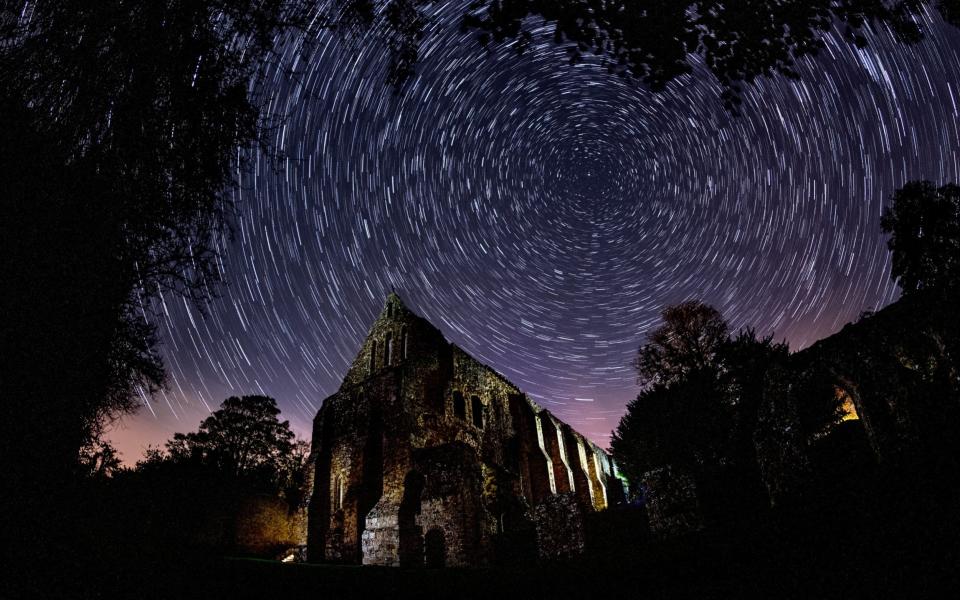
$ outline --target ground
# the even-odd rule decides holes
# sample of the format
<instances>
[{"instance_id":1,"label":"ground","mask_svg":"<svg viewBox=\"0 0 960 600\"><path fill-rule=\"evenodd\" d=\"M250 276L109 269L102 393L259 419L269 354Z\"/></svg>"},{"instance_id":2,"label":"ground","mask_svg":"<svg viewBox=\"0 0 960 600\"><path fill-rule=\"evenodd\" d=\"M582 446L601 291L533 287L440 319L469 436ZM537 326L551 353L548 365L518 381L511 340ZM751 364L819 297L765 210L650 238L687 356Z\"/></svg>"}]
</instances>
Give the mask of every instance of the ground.
<instances>
[{"instance_id":1,"label":"ground","mask_svg":"<svg viewBox=\"0 0 960 600\"><path fill-rule=\"evenodd\" d=\"M918 476L882 480L825 501L770 512L761 518L733 525L726 531L712 529L670 540L635 540L629 535L616 535L618 542L567 563L520 568L512 566L480 569L423 569L295 564L270 561L185 554L107 564L83 571L69 585L69 597L110 598L263 598L325 600L331 598L478 598L497 600L505 598L722 598L886 598L953 597L958 587L958 518L944 511L957 504L958 494L953 485L942 486ZM927 492L919 501L913 490L926 487Z\"/></svg>"}]
</instances>

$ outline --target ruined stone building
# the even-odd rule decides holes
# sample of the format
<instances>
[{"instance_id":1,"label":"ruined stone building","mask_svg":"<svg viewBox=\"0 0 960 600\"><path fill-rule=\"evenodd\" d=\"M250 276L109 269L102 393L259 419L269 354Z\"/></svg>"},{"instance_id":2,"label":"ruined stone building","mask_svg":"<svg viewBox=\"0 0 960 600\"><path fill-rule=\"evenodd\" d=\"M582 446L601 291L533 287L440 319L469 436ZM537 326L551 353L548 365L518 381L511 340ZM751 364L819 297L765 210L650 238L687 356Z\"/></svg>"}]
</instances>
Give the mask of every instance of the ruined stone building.
<instances>
[{"instance_id":1,"label":"ruined stone building","mask_svg":"<svg viewBox=\"0 0 960 600\"><path fill-rule=\"evenodd\" d=\"M312 456L315 465L309 511L308 560L400 566L487 565L508 556L557 557L573 555L582 550L584 514L624 501L625 486L608 454L546 410L534 403L516 386L445 339L439 330L404 306L398 296L391 293L337 392L325 400L314 421Z\"/></svg>"},{"instance_id":2,"label":"ruined stone building","mask_svg":"<svg viewBox=\"0 0 960 600\"><path fill-rule=\"evenodd\" d=\"M811 473L818 470L811 452L825 440L824 432L805 430L799 408L823 397L842 399L847 406L843 412L857 418L844 424L847 431L859 427L863 444L876 465L883 467L955 454L957 447L957 430L960 425L960 380L958 362L960 355L960 321L956 317L956 297L935 290L909 295L875 313L867 313L838 332L790 356L788 363L767 376L755 440L760 469L774 505L801 492L809 483Z\"/></svg>"}]
</instances>

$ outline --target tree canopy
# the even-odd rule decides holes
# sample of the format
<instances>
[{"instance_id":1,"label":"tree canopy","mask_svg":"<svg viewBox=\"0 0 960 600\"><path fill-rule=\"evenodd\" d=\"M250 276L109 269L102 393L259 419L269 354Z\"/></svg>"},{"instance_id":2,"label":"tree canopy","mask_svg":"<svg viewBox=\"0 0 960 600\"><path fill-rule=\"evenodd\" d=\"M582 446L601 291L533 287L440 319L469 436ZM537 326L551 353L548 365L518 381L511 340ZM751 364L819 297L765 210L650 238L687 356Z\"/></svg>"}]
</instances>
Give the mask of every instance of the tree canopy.
<instances>
[{"instance_id":1,"label":"tree canopy","mask_svg":"<svg viewBox=\"0 0 960 600\"><path fill-rule=\"evenodd\" d=\"M823 36L836 29L857 48L868 45L867 28L885 26L903 43L917 43L926 35L919 22L921 14L928 9L938 10L949 23L960 24L960 0L741 0L734 2L712 0L472 0L462 20L463 29L475 31L482 46L510 42L522 53L533 44L537 27L545 26L552 34L553 41L567 50L571 64L582 61L586 55L599 56L610 73L631 78L656 91L693 70L694 64L702 62L722 87L722 98L729 109L738 106L745 87L760 77L778 75L798 79L797 61L824 49ZM425 11L438 0L336 0L326 19L331 27L355 33L374 29L383 35L392 54L387 80L398 89L415 73L422 41L430 21Z\"/></svg>"},{"instance_id":2,"label":"tree canopy","mask_svg":"<svg viewBox=\"0 0 960 600\"><path fill-rule=\"evenodd\" d=\"M662 315L663 324L648 335L648 341L639 350L635 363L641 385L658 384L669 385L680 381L693 373L717 367L717 353L727 338L728 326L722 315L714 308L695 299L664 308Z\"/></svg>"},{"instance_id":3,"label":"tree canopy","mask_svg":"<svg viewBox=\"0 0 960 600\"><path fill-rule=\"evenodd\" d=\"M102 440L92 440L81 449L78 467L82 476L92 478L101 478L113 476L123 468L117 451L109 442Z\"/></svg>"},{"instance_id":4,"label":"tree canopy","mask_svg":"<svg viewBox=\"0 0 960 600\"><path fill-rule=\"evenodd\" d=\"M626 413L613 433L611 443L614 454L628 478L640 482L647 471L670 464L696 474L717 463L726 447L732 421L729 404L723 395L718 377L721 365L720 351L728 339L728 326L719 311L703 302L692 300L665 308L662 313L663 324L648 335L648 342L640 347L635 365L640 383L645 386L638 397L628 404Z\"/></svg>"},{"instance_id":5,"label":"tree canopy","mask_svg":"<svg viewBox=\"0 0 960 600\"><path fill-rule=\"evenodd\" d=\"M265 476L279 483L285 478L295 451L303 452L295 442L295 436L287 421L279 421L280 410L273 398L256 395L228 398L200 424L198 431L189 433L178 433L166 444L171 459L179 462L196 461L233 477Z\"/></svg>"},{"instance_id":6,"label":"tree canopy","mask_svg":"<svg viewBox=\"0 0 960 600\"><path fill-rule=\"evenodd\" d=\"M152 307L161 293L183 296L201 309L222 277L217 260L217 242L226 232L233 208L231 192L243 163L243 149L257 143L272 119L256 94L263 70L275 57L273 45L286 28L303 20L308 2L297 0L132 1L26 0L0 4L0 157L4 190L0 237L5 257L2 273L7 292L3 295L5 370L0 380L6 408L4 423L45 422L45 427L18 428L1 437L12 447L40 448L23 462L23 480L31 480L31 469L68 473L82 446L96 439L104 423L134 408L165 382L165 370L157 352Z\"/></svg>"},{"instance_id":7,"label":"tree canopy","mask_svg":"<svg viewBox=\"0 0 960 600\"><path fill-rule=\"evenodd\" d=\"M891 236L887 242L892 254L891 276L896 278L905 295L928 289L957 289L960 284L960 187L954 184L948 184L938 187L929 181L909 182L894 194L892 204L885 211L881 221L882 230Z\"/></svg>"},{"instance_id":8,"label":"tree canopy","mask_svg":"<svg viewBox=\"0 0 960 600\"><path fill-rule=\"evenodd\" d=\"M622 471L630 482L644 482L646 472L670 464L688 473L698 474L718 463L726 450L732 422L729 407L719 395L714 380L703 372L670 385L656 384L642 391L635 400L628 403L626 412L611 436L611 448Z\"/></svg>"},{"instance_id":9,"label":"tree canopy","mask_svg":"<svg viewBox=\"0 0 960 600\"><path fill-rule=\"evenodd\" d=\"M754 443L754 435L768 371L785 360L788 354L787 345L772 342L772 336L760 337L751 328L729 336L727 323L717 309L698 301L688 301L664 309L662 325L649 334L647 343L640 347L635 365L643 388L635 400L631 401L611 437L611 448L621 469L630 481L642 484L648 472L668 465L692 476L700 484L714 487L714 497L723 496L728 503L754 507L763 491ZM729 489L717 494L719 480L725 480Z\"/></svg>"},{"instance_id":10,"label":"tree canopy","mask_svg":"<svg viewBox=\"0 0 960 600\"><path fill-rule=\"evenodd\" d=\"M885 25L904 43L920 41L924 33L918 23L919 12L928 7L938 8L949 21L957 18L956 0L742 0L735 2L716 0L568 0L475 0L463 25L479 30L481 43L517 41L521 51L533 41L532 29L545 21L552 29L555 41L567 48L571 62L579 62L586 53L602 56L610 72L630 76L658 91L680 75L691 72L695 61L702 61L724 89L723 96L729 107L738 104L744 86L760 76L779 75L797 79L796 60L815 54L824 47L822 36L836 26L850 42L860 47L868 43L863 31L871 24Z\"/></svg>"}]
</instances>

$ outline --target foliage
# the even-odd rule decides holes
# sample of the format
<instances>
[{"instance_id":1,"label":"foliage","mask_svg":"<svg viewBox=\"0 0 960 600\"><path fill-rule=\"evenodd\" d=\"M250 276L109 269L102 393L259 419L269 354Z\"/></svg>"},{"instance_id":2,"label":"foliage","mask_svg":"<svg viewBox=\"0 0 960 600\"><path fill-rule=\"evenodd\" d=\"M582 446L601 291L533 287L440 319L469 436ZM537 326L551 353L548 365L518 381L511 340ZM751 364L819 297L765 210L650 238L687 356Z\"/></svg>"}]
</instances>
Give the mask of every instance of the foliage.
<instances>
[{"instance_id":1,"label":"foliage","mask_svg":"<svg viewBox=\"0 0 960 600\"><path fill-rule=\"evenodd\" d=\"M806 434L797 424L799 417L797 413L798 397L793 391L792 382L794 375L786 368L775 366L767 376L765 400L759 407L754 439L757 449L758 465L772 503L777 504L800 490L803 480L809 475L810 465L806 450L808 439Z\"/></svg>"},{"instance_id":2,"label":"foliage","mask_svg":"<svg viewBox=\"0 0 960 600\"><path fill-rule=\"evenodd\" d=\"M230 191L243 164L241 150L257 142L271 120L255 94L264 67L273 60L273 43L286 28L302 19L305 3L295 0L132 1L22 0L0 5L0 138L0 170L5 190L0 232L5 258L2 275L6 285L2 310L10 325L4 328L4 349L15 359L4 363L2 389L11 422L45 422L43 449L29 458L49 472L70 469L80 447L95 440L106 422L139 406L140 398L163 386L165 371L158 356L151 307L161 294L181 295L201 308L220 279L216 247L233 210ZM23 466L24 479L34 467Z\"/></svg>"},{"instance_id":3,"label":"foliage","mask_svg":"<svg viewBox=\"0 0 960 600\"><path fill-rule=\"evenodd\" d=\"M635 78L657 91L678 77L692 71L693 63L702 61L724 89L723 97L728 106L738 105L743 86L758 77L778 74L797 79L797 59L818 53L824 46L821 36L839 25L846 39L860 48L867 43L864 30L871 24L884 24L903 42L912 43L922 39L923 33L915 19L926 6L934 5L949 16L956 14L952 2L926 2L919 0L743 0L735 2L716 0L666 1L662 0L475 0L464 24L479 30L482 43L516 40L521 51L533 42L533 30L543 19L552 29L555 41L568 49L571 63L579 62L586 53L601 55L610 72Z\"/></svg>"},{"instance_id":4,"label":"foliage","mask_svg":"<svg viewBox=\"0 0 960 600\"><path fill-rule=\"evenodd\" d=\"M892 277L896 278L904 293L908 294L927 289L957 289L960 284L960 188L955 183L937 187L929 181L909 182L894 194L892 205L885 210L881 223L883 231L891 235L887 245L892 253Z\"/></svg>"},{"instance_id":5,"label":"foliage","mask_svg":"<svg viewBox=\"0 0 960 600\"><path fill-rule=\"evenodd\" d=\"M150 446L133 469L123 469L110 478L89 481L88 489L97 497L103 512L97 519L118 537L114 542L124 546L136 546L137 555L160 556L170 553L197 555L250 554L272 559L280 549L299 543L304 520L308 445L303 440L295 440L287 422L280 420L275 400L262 396L230 397L192 433L177 433L165 448Z\"/></svg>"},{"instance_id":6,"label":"foliage","mask_svg":"<svg viewBox=\"0 0 960 600\"><path fill-rule=\"evenodd\" d=\"M646 472L665 465L671 465L692 474L701 474L718 464L725 453L732 421L730 406L722 391L719 378L721 370L719 353L727 338L727 325L717 310L699 301L688 301L663 309L663 324L648 335L648 342L640 348L635 363L641 383L645 385L639 396L627 406L627 411L612 435L611 446L621 468L629 481L642 482Z\"/></svg>"},{"instance_id":7,"label":"foliage","mask_svg":"<svg viewBox=\"0 0 960 600\"><path fill-rule=\"evenodd\" d=\"M116 450L109 442L102 440L98 440L87 443L81 450L78 463L80 475L90 478L101 478L110 477L121 471L122 467L120 459Z\"/></svg>"},{"instance_id":8,"label":"foliage","mask_svg":"<svg viewBox=\"0 0 960 600\"><path fill-rule=\"evenodd\" d=\"M758 426L766 390L766 382L772 370L788 362L789 348L785 342L778 343L773 341L773 334L760 338L753 329L749 328L739 332L726 341L719 352L721 365L720 387L732 412L730 438L730 445L727 450L727 461L730 467L725 475L731 489L725 494L745 510L766 504L766 500L754 436Z\"/></svg>"},{"instance_id":9,"label":"foliage","mask_svg":"<svg viewBox=\"0 0 960 600\"><path fill-rule=\"evenodd\" d=\"M925 34L918 22L921 14L928 9L938 10L949 23L960 23L960 0L741 0L735 3L718 0L472 0L463 16L462 28L475 30L482 45L511 42L521 54L535 42L534 30L544 25L551 31L554 42L566 48L571 63L581 62L586 54L601 56L608 72L637 80L656 91L693 70L694 64L703 63L721 85L724 104L732 110L741 102L742 91L758 77L778 75L798 79L797 60L818 54L825 46L822 36L837 28L849 42L861 48L867 45L866 29L877 26L887 27L899 41L909 44L922 40ZM336 0L325 20L325 26L355 35L375 29L386 39L391 58L387 81L398 90L415 72L420 46L430 23L426 11L437 0Z\"/></svg>"},{"instance_id":10,"label":"foliage","mask_svg":"<svg viewBox=\"0 0 960 600\"><path fill-rule=\"evenodd\" d=\"M677 305L667 307L662 313L663 324L648 335L648 342L640 348L635 364L641 385L657 384L668 385L676 383L695 373L706 370L717 369L717 353L727 338L728 328L721 314L714 308L698 301L691 300Z\"/></svg>"},{"instance_id":11,"label":"foliage","mask_svg":"<svg viewBox=\"0 0 960 600\"><path fill-rule=\"evenodd\" d=\"M198 301L210 294L208 284L218 278L212 241L230 210L230 199L223 189L232 183L238 160L236 149L255 141L263 116L247 90L272 49L273 37L287 22L290 4L278 0L133 2L116 0L94 3L58 0L27 3L29 17L19 20L6 13L3 20L21 23L0 56L7 97L29 108L24 115L37 131L51 135L64 155L62 160L87 177L92 189L76 190L69 202L97 200L100 216L111 222L104 230L124 281L135 284L138 292L148 295L160 290L178 292Z\"/></svg>"},{"instance_id":12,"label":"foliage","mask_svg":"<svg viewBox=\"0 0 960 600\"><path fill-rule=\"evenodd\" d=\"M290 482L290 471L302 465L305 455L303 444L296 443L288 421L278 421L280 411L274 399L264 396L250 395L227 398L218 409L201 422L198 431L189 433L177 433L167 444L168 453L174 462L197 462L236 478L252 478L271 482L281 487Z\"/></svg>"},{"instance_id":13,"label":"foliage","mask_svg":"<svg viewBox=\"0 0 960 600\"><path fill-rule=\"evenodd\" d=\"M836 379L831 373L821 370L814 369L795 372L790 384L790 393L796 405L796 415L798 428L808 439L826 433L843 419L843 395L839 393Z\"/></svg>"},{"instance_id":14,"label":"foliage","mask_svg":"<svg viewBox=\"0 0 960 600\"><path fill-rule=\"evenodd\" d=\"M387 81L398 93L404 83L414 75L416 64L419 58L420 44L424 36L429 20L422 10L438 0L335 0L330 5L323 21L323 26L353 37L358 37L375 30L386 43L390 57Z\"/></svg>"},{"instance_id":15,"label":"foliage","mask_svg":"<svg viewBox=\"0 0 960 600\"><path fill-rule=\"evenodd\" d=\"M936 3L936 7L946 21L954 25L960 25L960 0L939 0Z\"/></svg>"},{"instance_id":16,"label":"foliage","mask_svg":"<svg viewBox=\"0 0 960 600\"><path fill-rule=\"evenodd\" d=\"M788 359L787 344L774 343L771 336L759 338L752 328L728 336L727 325L717 310L700 302L691 301L664 309L664 324L649 335L647 344L640 348L636 364L642 382L647 385L629 405L611 438L611 447L620 467L630 481L643 482L648 472L667 466L692 475L704 489L711 487L717 497L738 498L741 503L754 502L762 490L754 443L754 431L758 422L758 412L763 403L765 378L769 370ZM722 487L736 488L717 492Z\"/></svg>"},{"instance_id":17,"label":"foliage","mask_svg":"<svg viewBox=\"0 0 960 600\"><path fill-rule=\"evenodd\" d=\"M757 412L763 400L766 378L771 369L787 362L789 355L788 345L784 342L778 343L773 341L773 335L758 337L754 329L747 328L728 338L718 352L721 364L720 383L723 392L735 413L735 430L738 458L741 462L752 462L752 436L757 423Z\"/></svg>"},{"instance_id":18,"label":"foliage","mask_svg":"<svg viewBox=\"0 0 960 600\"><path fill-rule=\"evenodd\" d=\"M647 472L666 465L672 465L688 473L701 474L718 463L725 449L730 429L730 412L717 393L715 381L709 374L701 373L668 386L657 384L643 390L635 400L631 401L611 437L611 448L621 470L630 482L643 482Z\"/></svg>"},{"instance_id":19,"label":"foliage","mask_svg":"<svg viewBox=\"0 0 960 600\"><path fill-rule=\"evenodd\" d=\"M722 369L721 379L730 398L731 403L742 408L746 415L754 414L762 398L765 376L771 367L785 361L789 355L788 345L784 342L774 342L772 334L765 337L758 337L754 329L748 327L726 340L718 352ZM746 428L751 428L747 423Z\"/></svg>"},{"instance_id":20,"label":"foliage","mask_svg":"<svg viewBox=\"0 0 960 600\"><path fill-rule=\"evenodd\" d=\"M309 468L310 452L310 443L304 440L298 439L294 441L290 452L281 459L277 480L277 486L281 491L290 506L302 506L312 490L308 489L307 478Z\"/></svg>"}]
</instances>

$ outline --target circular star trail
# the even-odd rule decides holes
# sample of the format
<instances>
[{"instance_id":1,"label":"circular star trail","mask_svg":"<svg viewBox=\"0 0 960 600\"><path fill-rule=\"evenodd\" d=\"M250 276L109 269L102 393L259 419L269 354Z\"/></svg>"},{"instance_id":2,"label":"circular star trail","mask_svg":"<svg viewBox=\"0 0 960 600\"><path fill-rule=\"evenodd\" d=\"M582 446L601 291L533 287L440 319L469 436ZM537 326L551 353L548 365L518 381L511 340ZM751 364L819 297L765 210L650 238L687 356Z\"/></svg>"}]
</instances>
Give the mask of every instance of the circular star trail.
<instances>
[{"instance_id":1,"label":"circular star trail","mask_svg":"<svg viewBox=\"0 0 960 600\"><path fill-rule=\"evenodd\" d=\"M718 87L699 67L658 94L607 73L598 60L570 67L564 50L545 37L520 57L509 44L486 51L458 24L466 2L449 2L433 7L416 74L397 95L385 82L389 51L374 35L357 41L326 33L299 62L300 78L272 77L269 109L288 115L273 141L287 159L273 164L259 156L242 185L234 239L223 243L222 271L229 283L204 317L178 297L164 297L159 320L171 386L113 434L128 462L142 446L191 429L229 394L265 393L278 399L284 415L304 435L322 399L335 391L391 287L452 341L505 375L535 400L602 445L637 389L630 361L664 306L696 297L718 307L734 329L751 325L799 348L831 334L865 310L880 308L898 297L878 219L893 191L911 179L957 180L960 33L930 16L928 41L915 46L898 45L886 31L873 31L866 50L829 36L821 55L800 64L801 81L765 78L748 89L738 118L723 110Z\"/></svg>"}]
</instances>

